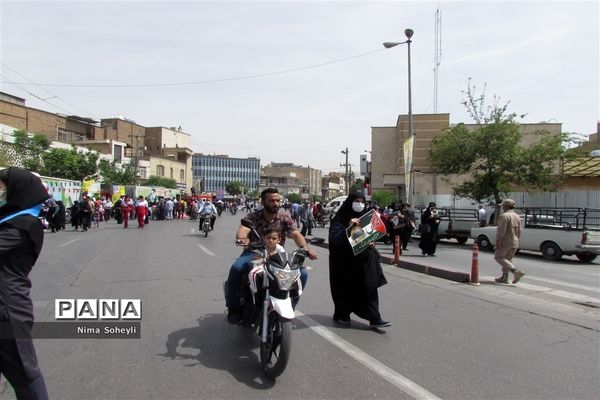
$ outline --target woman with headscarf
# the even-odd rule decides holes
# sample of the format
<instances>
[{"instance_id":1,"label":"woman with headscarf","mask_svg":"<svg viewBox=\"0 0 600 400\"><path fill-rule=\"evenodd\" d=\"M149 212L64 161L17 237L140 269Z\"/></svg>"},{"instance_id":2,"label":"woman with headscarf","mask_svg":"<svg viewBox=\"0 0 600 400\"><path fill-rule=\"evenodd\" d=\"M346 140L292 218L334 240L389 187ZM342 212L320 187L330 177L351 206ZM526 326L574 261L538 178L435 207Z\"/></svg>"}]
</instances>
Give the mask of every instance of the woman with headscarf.
<instances>
[{"instance_id":1,"label":"woman with headscarf","mask_svg":"<svg viewBox=\"0 0 600 400\"><path fill-rule=\"evenodd\" d=\"M330 286L334 307L333 320L337 323L348 326L351 322L349 314L354 313L361 318L368 320L371 328L380 328L390 326L390 322L382 320L379 310L378 297L378 288L387 283L379 261L379 252L371 245L358 254L354 255L347 233L347 228L354 224L360 226L358 218L365 213L365 199L363 195L354 193L349 195L341 206L331 222L329 233L329 260Z\"/></svg>"},{"instance_id":2,"label":"woman with headscarf","mask_svg":"<svg viewBox=\"0 0 600 400\"><path fill-rule=\"evenodd\" d=\"M43 243L44 234L38 216L44 201L48 198L48 194L39 178L27 171L19 168L11 167L0 172L0 329L0 373L5 376L14 389L18 399L47 399L48 395L43 377L39 368L31 334L34 319L33 312L33 305L30 295L31 282L28 276L40 253Z\"/></svg>"},{"instance_id":3,"label":"woman with headscarf","mask_svg":"<svg viewBox=\"0 0 600 400\"><path fill-rule=\"evenodd\" d=\"M420 231L421 237L419 245L422 251L422 255L427 255L434 256L436 251L438 236L438 230L440 219L437 212L436 203L430 202L428 207L423 213L421 217L421 226Z\"/></svg>"}]
</instances>

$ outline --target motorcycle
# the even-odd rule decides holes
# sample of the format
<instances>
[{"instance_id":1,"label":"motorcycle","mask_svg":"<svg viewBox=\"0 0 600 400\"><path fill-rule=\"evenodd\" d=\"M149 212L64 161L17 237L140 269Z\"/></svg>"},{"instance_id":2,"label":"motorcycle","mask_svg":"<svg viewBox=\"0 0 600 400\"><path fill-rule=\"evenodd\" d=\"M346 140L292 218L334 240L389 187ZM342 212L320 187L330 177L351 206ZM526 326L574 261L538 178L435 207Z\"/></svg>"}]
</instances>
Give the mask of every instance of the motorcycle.
<instances>
[{"instance_id":1,"label":"motorcycle","mask_svg":"<svg viewBox=\"0 0 600 400\"><path fill-rule=\"evenodd\" d=\"M242 308L242 325L255 328L260 339L260 358L261 368L267 377L275 378L282 374L286 368L290 357L292 333L291 321L295 318L295 313L292 303L292 297L299 297L302 292L302 286L300 280L300 269L304 268L303 263L309 252L302 249L298 249L291 253L279 253L269 256L265 244L252 223L246 220L242 220L242 225L250 229L260 240L256 243L252 243L247 246L258 258L252 262L252 270L244 277L240 297L240 301ZM227 288L226 281L224 287L225 292ZM244 245L238 241L236 245Z\"/></svg>"},{"instance_id":2,"label":"motorcycle","mask_svg":"<svg viewBox=\"0 0 600 400\"><path fill-rule=\"evenodd\" d=\"M205 238L207 237L210 230L211 230L211 225L210 227L211 221L211 216L213 215L206 213L208 214L203 214L200 219L199 229L203 232L204 232Z\"/></svg>"}]
</instances>

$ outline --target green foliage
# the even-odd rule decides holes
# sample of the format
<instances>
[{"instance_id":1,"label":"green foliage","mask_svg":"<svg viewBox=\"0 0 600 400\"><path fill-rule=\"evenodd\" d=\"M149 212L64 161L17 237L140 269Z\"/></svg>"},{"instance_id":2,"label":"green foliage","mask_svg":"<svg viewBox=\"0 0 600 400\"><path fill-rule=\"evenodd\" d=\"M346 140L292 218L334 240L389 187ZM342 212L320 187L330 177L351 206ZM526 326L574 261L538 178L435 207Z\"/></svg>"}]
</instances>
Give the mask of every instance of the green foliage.
<instances>
[{"instance_id":1,"label":"green foliage","mask_svg":"<svg viewBox=\"0 0 600 400\"><path fill-rule=\"evenodd\" d=\"M16 130L13 132L14 140L14 144L22 161L22 165L27 169L36 172L41 173L43 162L42 157L44 153L50 146L51 141L46 136L39 134L35 134L31 136L24 130Z\"/></svg>"},{"instance_id":2,"label":"green foliage","mask_svg":"<svg viewBox=\"0 0 600 400\"><path fill-rule=\"evenodd\" d=\"M95 152L86 152L78 151L73 147L70 149L65 149L53 148L41 155L43 166L37 171L42 175L73 180L83 180L86 176L95 174L97 171L97 162L99 155Z\"/></svg>"},{"instance_id":3,"label":"green foliage","mask_svg":"<svg viewBox=\"0 0 600 400\"><path fill-rule=\"evenodd\" d=\"M363 193L364 186L364 182L362 179L358 179L350 186L349 191L350 193L354 193L356 192Z\"/></svg>"},{"instance_id":4,"label":"green foliage","mask_svg":"<svg viewBox=\"0 0 600 400\"><path fill-rule=\"evenodd\" d=\"M0 167L7 167L13 165L14 165L14 160L13 162L11 155L10 157L9 148L10 144L4 142L0 142Z\"/></svg>"},{"instance_id":5,"label":"green foliage","mask_svg":"<svg viewBox=\"0 0 600 400\"><path fill-rule=\"evenodd\" d=\"M225 187L225 189L228 194L236 196L242 193L244 186L242 182L236 181L230 181Z\"/></svg>"},{"instance_id":6,"label":"green foliage","mask_svg":"<svg viewBox=\"0 0 600 400\"><path fill-rule=\"evenodd\" d=\"M396 201L396 199L393 193L386 191L375 191L372 195L372 201L376 202L378 206L383 207L388 207L392 202Z\"/></svg>"},{"instance_id":7,"label":"green foliage","mask_svg":"<svg viewBox=\"0 0 600 400\"><path fill-rule=\"evenodd\" d=\"M285 196L288 199L289 203L301 203L302 200L299 194L295 193L290 193Z\"/></svg>"},{"instance_id":8,"label":"green foliage","mask_svg":"<svg viewBox=\"0 0 600 400\"><path fill-rule=\"evenodd\" d=\"M467 99L462 102L477 124L476 130L468 130L464 123L453 126L433 140L430 154L432 167L435 172L447 175L452 174L469 175L469 179L453 188L455 197L469 198L481 203L498 204L515 184L533 190L549 190L560 184L560 176L557 169L559 161L571 156L566 153L566 145L569 140L567 134L554 135L546 131L534 132L538 142L528 147L521 145L522 137L517 120L517 114L507 112L508 104L499 106L499 99L494 96L494 103L490 106L486 105L485 94L475 95L475 87L469 82L466 93Z\"/></svg>"},{"instance_id":9,"label":"green foliage","mask_svg":"<svg viewBox=\"0 0 600 400\"><path fill-rule=\"evenodd\" d=\"M121 169L117 168L115 162L109 162L106 160L101 160L99 163L98 168L100 175L104 178L104 182L108 184L115 185L137 185L139 180L135 170L131 165L126 165Z\"/></svg>"},{"instance_id":10,"label":"green foliage","mask_svg":"<svg viewBox=\"0 0 600 400\"><path fill-rule=\"evenodd\" d=\"M246 195L247 197L255 199L259 199L260 198L260 194L258 190L252 190L246 193Z\"/></svg>"},{"instance_id":11,"label":"green foliage","mask_svg":"<svg viewBox=\"0 0 600 400\"><path fill-rule=\"evenodd\" d=\"M175 179L151 175L144 183L144 185L151 186L158 186L173 189L177 189L177 183Z\"/></svg>"}]
</instances>

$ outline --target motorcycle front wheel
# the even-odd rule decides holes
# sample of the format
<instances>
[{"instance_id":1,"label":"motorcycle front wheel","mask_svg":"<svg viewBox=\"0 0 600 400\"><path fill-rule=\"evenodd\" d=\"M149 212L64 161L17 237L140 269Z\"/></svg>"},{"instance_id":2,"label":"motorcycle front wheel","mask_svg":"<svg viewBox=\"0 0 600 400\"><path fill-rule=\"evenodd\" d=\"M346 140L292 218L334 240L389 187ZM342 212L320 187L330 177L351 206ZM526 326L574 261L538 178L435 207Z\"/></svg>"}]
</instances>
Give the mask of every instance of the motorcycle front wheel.
<instances>
[{"instance_id":1,"label":"motorcycle front wheel","mask_svg":"<svg viewBox=\"0 0 600 400\"><path fill-rule=\"evenodd\" d=\"M287 320L282 320L276 312L270 312L268 320L268 329L266 342L260 344L260 356L261 366L266 376L271 378L275 378L282 374L287 366L289 358L291 346L291 321Z\"/></svg>"}]
</instances>

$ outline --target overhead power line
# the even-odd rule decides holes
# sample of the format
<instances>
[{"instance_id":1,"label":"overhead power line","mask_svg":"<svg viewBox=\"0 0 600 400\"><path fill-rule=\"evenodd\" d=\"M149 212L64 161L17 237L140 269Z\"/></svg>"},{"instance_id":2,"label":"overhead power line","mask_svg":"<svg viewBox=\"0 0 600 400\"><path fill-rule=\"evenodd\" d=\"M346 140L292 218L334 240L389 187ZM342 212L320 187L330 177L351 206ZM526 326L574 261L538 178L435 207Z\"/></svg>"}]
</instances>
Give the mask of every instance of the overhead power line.
<instances>
[{"instance_id":1,"label":"overhead power line","mask_svg":"<svg viewBox=\"0 0 600 400\"><path fill-rule=\"evenodd\" d=\"M67 84L53 83L1 81L5 83L23 85L36 85L42 87L58 87L81 88L132 88L155 87L182 86L205 84L215 83L239 80L245 80L285 74L324 66L347 61L376 53L386 49L383 48L356 55L333 60L326 62L304 66L278 71L234 77L207 80L203 80L183 82L161 83L133 84Z\"/></svg>"}]
</instances>

